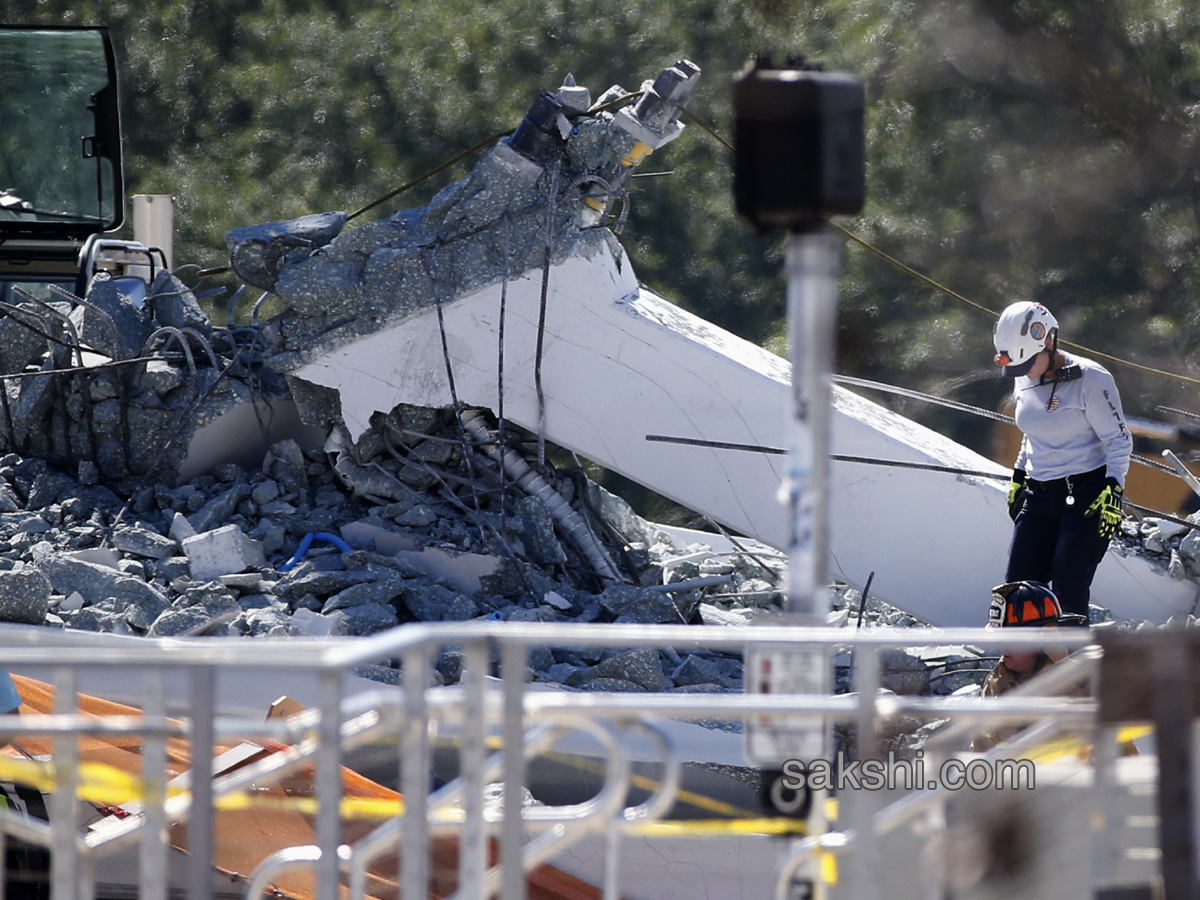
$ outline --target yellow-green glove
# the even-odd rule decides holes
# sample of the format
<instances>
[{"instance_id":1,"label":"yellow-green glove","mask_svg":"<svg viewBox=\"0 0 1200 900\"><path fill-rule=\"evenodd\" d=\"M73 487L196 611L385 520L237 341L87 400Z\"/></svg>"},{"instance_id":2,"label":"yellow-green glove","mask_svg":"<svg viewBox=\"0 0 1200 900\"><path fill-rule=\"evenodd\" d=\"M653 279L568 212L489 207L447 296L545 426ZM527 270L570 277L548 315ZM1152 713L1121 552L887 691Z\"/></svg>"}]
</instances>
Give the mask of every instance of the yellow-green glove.
<instances>
[{"instance_id":1,"label":"yellow-green glove","mask_svg":"<svg viewBox=\"0 0 1200 900\"><path fill-rule=\"evenodd\" d=\"M1007 496L1007 502L1010 519L1015 522L1025 503L1026 495L1025 486L1027 474L1024 470L1014 469Z\"/></svg>"},{"instance_id":2,"label":"yellow-green glove","mask_svg":"<svg viewBox=\"0 0 1200 900\"><path fill-rule=\"evenodd\" d=\"M1121 506L1123 497L1123 488L1114 478L1108 477L1105 486L1097 497L1085 512L1086 516L1098 515L1098 530L1099 536L1107 539L1112 537L1119 530L1123 517Z\"/></svg>"}]
</instances>

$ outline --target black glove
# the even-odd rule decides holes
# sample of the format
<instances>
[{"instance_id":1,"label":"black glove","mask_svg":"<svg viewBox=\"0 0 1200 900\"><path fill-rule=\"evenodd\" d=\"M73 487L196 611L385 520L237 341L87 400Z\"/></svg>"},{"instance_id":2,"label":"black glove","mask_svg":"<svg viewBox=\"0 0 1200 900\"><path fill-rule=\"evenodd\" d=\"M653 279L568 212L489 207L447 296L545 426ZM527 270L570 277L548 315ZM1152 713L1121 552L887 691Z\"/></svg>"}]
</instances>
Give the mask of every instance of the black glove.
<instances>
[{"instance_id":1,"label":"black glove","mask_svg":"<svg viewBox=\"0 0 1200 900\"><path fill-rule=\"evenodd\" d=\"M1027 476L1026 471L1014 468L1007 496L1008 511L1010 518L1015 522L1025 503L1026 497L1025 487Z\"/></svg>"}]
</instances>

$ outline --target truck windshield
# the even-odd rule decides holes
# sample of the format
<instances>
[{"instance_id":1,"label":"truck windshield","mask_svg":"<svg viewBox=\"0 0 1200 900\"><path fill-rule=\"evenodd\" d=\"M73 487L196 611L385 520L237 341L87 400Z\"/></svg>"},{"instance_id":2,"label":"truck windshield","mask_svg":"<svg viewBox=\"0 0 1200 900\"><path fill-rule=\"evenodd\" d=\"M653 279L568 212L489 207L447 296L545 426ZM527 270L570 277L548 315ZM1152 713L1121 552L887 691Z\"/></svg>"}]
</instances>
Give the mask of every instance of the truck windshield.
<instances>
[{"instance_id":1,"label":"truck windshield","mask_svg":"<svg viewBox=\"0 0 1200 900\"><path fill-rule=\"evenodd\" d=\"M107 33L100 29L38 29L0 27L0 181L0 236L14 233L75 236L110 230L120 225L123 213L115 74Z\"/></svg>"}]
</instances>

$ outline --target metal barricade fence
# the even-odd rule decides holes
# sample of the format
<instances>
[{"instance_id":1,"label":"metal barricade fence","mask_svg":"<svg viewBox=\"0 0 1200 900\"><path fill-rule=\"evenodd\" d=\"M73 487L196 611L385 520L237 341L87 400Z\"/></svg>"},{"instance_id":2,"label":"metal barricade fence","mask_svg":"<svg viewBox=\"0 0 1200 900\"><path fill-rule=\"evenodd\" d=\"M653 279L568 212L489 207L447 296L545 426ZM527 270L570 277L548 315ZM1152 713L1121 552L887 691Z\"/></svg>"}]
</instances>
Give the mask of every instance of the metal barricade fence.
<instances>
[{"instance_id":1,"label":"metal barricade fence","mask_svg":"<svg viewBox=\"0 0 1200 900\"><path fill-rule=\"evenodd\" d=\"M525 872L587 835L605 843L605 899L616 900L621 834L667 812L678 788L680 758L657 720L713 718L744 722L749 716L800 713L820 721L856 721L860 735L874 734L881 719L895 715L953 719L959 731L993 721L1046 719L1066 728L1089 730L1094 708L1092 701L1019 697L994 699L880 695L879 651L891 647L968 645L979 648L1036 648L1050 641L1042 630L916 629L848 632L790 625L720 627L470 622L408 625L365 638L124 640L45 629L13 629L0 650L0 665L17 672L48 669L55 692L53 715L0 717L3 739L20 743L37 734L52 742L52 764L43 779L50 800L48 825L0 812L2 835L52 848L50 883L52 900L89 900L96 895L95 866L106 857L137 845L136 895L143 900L167 898L171 823L187 822L186 897L199 900L213 895L214 816L239 793L277 781L305 766L313 766L313 841L277 850L244 875L246 897L259 897L283 871L300 868L314 873L317 899L334 900L347 883L352 900L365 896L369 866L383 854L404 854L399 880L402 898L429 896L431 846L439 835L454 833L459 847L457 898L525 900ZM616 693L529 689L526 667L530 647L665 648L742 652L749 648L852 648L856 663L855 696L723 693ZM343 845L343 765L347 752L381 734L398 740L400 804L362 838ZM591 735L606 757L606 779L594 797L579 804L545 807L523 805L527 760L575 730ZM80 764L79 738L137 739L142 754L134 804L100 831L79 829L77 798L96 796L88 782L93 770ZM782 859L777 896L785 897L793 873L816 854L858 851L869 864L875 835L938 802L937 792L924 792L889 809L849 809L835 833L799 839ZM303 673L314 681L315 703L297 716L270 720L222 711L217 678L267 681L279 673ZM642 803L626 808L631 763L612 730L613 723L629 723L652 736L664 764L660 786ZM77 713L75 697L115 669L141 676L141 714L100 717ZM278 741L286 747L230 772L214 771L212 747L247 740ZM461 776L431 792L432 739L436 729L457 733ZM380 660L400 660L401 683L349 694L342 680L347 673ZM461 647L465 661L460 685L431 691L432 662L443 647ZM195 749L185 783L168 785L168 743L179 738ZM167 682L183 680L186 710L168 717ZM1053 642L1076 650L1088 642L1086 630L1055 632ZM485 786L500 782L502 803L485 803ZM499 866L489 866L491 841L499 843ZM489 736L499 737L500 752L488 756ZM500 679L489 686L489 674L498 661ZM869 877L858 896L874 897ZM1059 681L1079 676L1065 666Z\"/></svg>"}]
</instances>

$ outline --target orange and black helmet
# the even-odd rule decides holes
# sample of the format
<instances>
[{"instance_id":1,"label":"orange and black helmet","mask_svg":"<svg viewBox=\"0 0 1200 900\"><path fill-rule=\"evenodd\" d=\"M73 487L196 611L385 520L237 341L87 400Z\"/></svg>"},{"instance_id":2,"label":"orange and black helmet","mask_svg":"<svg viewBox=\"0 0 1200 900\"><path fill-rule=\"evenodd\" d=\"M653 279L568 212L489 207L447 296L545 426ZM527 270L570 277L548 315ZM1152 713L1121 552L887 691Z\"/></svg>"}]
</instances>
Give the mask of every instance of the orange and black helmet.
<instances>
[{"instance_id":1,"label":"orange and black helmet","mask_svg":"<svg viewBox=\"0 0 1200 900\"><path fill-rule=\"evenodd\" d=\"M1055 594L1048 586L1036 582L1020 581L1000 585L992 589L992 598L988 615L988 627L1039 626L1058 624L1063 617L1061 605Z\"/></svg>"}]
</instances>

